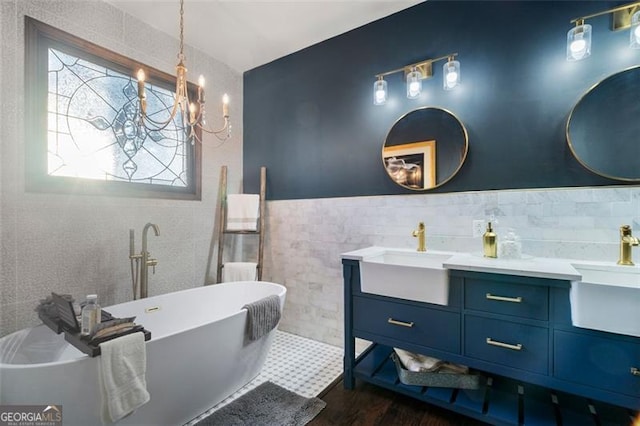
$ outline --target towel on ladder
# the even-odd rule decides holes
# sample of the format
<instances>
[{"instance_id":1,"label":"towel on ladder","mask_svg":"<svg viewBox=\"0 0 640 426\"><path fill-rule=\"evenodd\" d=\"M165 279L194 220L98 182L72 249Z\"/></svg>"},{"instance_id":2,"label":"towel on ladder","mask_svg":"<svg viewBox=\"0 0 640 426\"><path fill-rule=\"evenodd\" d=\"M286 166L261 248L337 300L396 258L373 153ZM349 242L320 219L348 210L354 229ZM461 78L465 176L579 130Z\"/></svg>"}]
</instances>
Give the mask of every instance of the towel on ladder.
<instances>
[{"instance_id":1,"label":"towel on ladder","mask_svg":"<svg viewBox=\"0 0 640 426\"><path fill-rule=\"evenodd\" d=\"M252 303L244 305L242 309L247 309L247 318L246 339L250 341L256 340L267 334L276 327L281 317L280 302L280 298L276 295L271 295Z\"/></svg>"},{"instance_id":2,"label":"towel on ladder","mask_svg":"<svg viewBox=\"0 0 640 426\"><path fill-rule=\"evenodd\" d=\"M223 265L222 274L222 282L247 281L255 281L257 278L257 263L253 262L228 262Z\"/></svg>"},{"instance_id":3,"label":"towel on ladder","mask_svg":"<svg viewBox=\"0 0 640 426\"><path fill-rule=\"evenodd\" d=\"M257 221L259 217L259 209L260 199L258 194L231 194L227 196L227 230L238 230L257 231Z\"/></svg>"},{"instance_id":4,"label":"towel on ladder","mask_svg":"<svg viewBox=\"0 0 640 426\"><path fill-rule=\"evenodd\" d=\"M115 422L128 415L150 400L150 396L146 386L146 351L144 333L136 332L107 341L100 344L101 354L99 364L103 406L103 418L110 423Z\"/></svg>"}]
</instances>

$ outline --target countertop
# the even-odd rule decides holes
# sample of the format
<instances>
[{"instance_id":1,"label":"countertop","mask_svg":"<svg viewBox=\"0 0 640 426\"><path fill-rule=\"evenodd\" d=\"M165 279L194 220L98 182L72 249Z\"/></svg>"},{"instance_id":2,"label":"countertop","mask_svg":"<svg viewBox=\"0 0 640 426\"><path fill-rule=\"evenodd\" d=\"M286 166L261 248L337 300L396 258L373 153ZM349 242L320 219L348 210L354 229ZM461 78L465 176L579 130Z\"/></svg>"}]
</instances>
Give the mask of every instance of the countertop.
<instances>
[{"instance_id":1,"label":"countertop","mask_svg":"<svg viewBox=\"0 0 640 426\"><path fill-rule=\"evenodd\" d=\"M429 250L424 254L451 255L443 263L444 269L480 272L563 280L576 281L582 280L582 276L572 265L583 262L575 259L562 259L535 257L523 255L521 259L484 258L482 254ZM411 249L393 249L375 246L365 248L344 253L341 255L342 259L361 261L374 256L379 256L392 249L394 253L415 253L417 257L422 254ZM592 264L600 262L588 262Z\"/></svg>"}]
</instances>

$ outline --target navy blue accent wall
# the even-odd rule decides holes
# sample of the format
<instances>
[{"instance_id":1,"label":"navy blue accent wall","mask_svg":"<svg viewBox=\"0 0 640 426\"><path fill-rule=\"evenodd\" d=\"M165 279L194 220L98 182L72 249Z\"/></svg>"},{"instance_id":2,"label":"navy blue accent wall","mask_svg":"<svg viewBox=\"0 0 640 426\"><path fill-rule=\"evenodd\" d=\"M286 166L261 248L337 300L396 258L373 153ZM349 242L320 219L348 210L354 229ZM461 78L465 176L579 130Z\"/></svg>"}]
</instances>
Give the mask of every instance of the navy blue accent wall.
<instances>
[{"instance_id":1,"label":"navy blue accent wall","mask_svg":"<svg viewBox=\"0 0 640 426\"><path fill-rule=\"evenodd\" d=\"M592 56L584 61L566 62L566 32L571 28L570 19L610 8L620 2L565 2L429 1L244 73L244 184L246 193L259 190L259 167L265 165L268 170L267 194L270 200L412 193L390 181L382 165L381 147L390 128L400 116L418 107L429 106L444 108L454 113L464 124L469 134L469 154L460 172L448 183L429 192L448 192L516 188L537 188L618 184L587 171L572 156L565 139L565 123L573 106L590 87L607 76L630 66L640 64L640 51L628 49L628 31L614 32L609 30L609 15L587 20L593 27ZM423 82L423 93L418 100L407 100L401 73L387 77L390 99L385 106L374 106L372 102L373 75L424 59L442 56L457 51L461 67L462 86L452 92L442 90L442 61L434 64L434 77Z\"/></svg>"}]
</instances>

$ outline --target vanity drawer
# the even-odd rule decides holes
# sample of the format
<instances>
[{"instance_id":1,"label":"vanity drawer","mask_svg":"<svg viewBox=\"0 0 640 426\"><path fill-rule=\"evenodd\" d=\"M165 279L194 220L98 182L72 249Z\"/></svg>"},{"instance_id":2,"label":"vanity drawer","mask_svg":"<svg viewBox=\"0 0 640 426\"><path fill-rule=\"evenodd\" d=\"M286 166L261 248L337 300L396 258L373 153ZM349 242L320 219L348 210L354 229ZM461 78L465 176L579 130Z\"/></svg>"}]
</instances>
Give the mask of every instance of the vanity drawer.
<instances>
[{"instance_id":1,"label":"vanity drawer","mask_svg":"<svg viewBox=\"0 0 640 426\"><path fill-rule=\"evenodd\" d=\"M466 279L465 284L465 308L475 310L540 320L548 320L548 287L475 279Z\"/></svg>"},{"instance_id":2,"label":"vanity drawer","mask_svg":"<svg viewBox=\"0 0 640 426\"><path fill-rule=\"evenodd\" d=\"M611 339L556 330L554 336L554 376L560 379L630 395L636 397L640 394L640 343Z\"/></svg>"},{"instance_id":3,"label":"vanity drawer","mask_svg":"<svg viewBox=\"0 0 640 426\"><path fill-rule=\"evenodd\" d=\"M548 374L548 329L539 327L509 322L470 315L465 315L465 346L464 355L485 361L542 374Z\"/></svg>"},{"instance_id":4,"label":"vanity drawer","mask_svg":"<svg viewBox=\"0 0 640 426\"><path fill-rule=\"evenodd\" d=\"M354 296L353 301L353 328L400 341L404 341L449 352L460 353L460 317L458 313L449 312L391 301L386 301Z\"/></svg>"}]
</instances>

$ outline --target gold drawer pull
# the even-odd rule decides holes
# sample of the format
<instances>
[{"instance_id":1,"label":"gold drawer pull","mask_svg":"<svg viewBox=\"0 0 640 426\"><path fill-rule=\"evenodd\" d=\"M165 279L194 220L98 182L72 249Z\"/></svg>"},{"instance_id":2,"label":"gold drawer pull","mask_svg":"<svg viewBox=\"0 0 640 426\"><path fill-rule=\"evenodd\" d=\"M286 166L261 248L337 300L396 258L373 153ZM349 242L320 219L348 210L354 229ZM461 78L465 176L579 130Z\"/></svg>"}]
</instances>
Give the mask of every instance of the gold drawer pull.
<instances>
[{"instance_id":1,"label":"gold drawer pull","mask_svg":"<svg viewBox=\"0 0 640 426\"><path fill-rule=\"evenodd\" d=\"M523 345L519 343L515 345L510 344L497 341L494 340L488 337L486 339L486 343L490 345L496 346L509 349L518 351L522 350Z\"/></svg>"},{"instance_id":2,"label":"gold drawer pull","mask_svg":"<svg viewBox=\"0 0 640 426\"><path fill-rule=\"evenodd\" d=\"M392 318L388 318L388 323L391 324L405 327L412 328L414 324L414 322L406 322L395 320Z\"/></svg>"},{"instance_id":3,"label":"gold drawer pull","mask_svg":"<svg viewBox=\"0 0 640 426\"><path fill-rule=\"evenodd\" d=\"M523 298L519 296L514 298L501 296L497 296L493 295L490 293L486 293L486 299L500 301L510 302L517 303L521 303L523 299Z\"/></svg>"},{"instance_id":4,"label":"gold drawer pull","mask_svg":"<svg viewBox=\"0 0 640 426\"><path fill-rule=\"evenodd\" d=\"M630 373L635 376L640 376L640 369L639 369L635 367L631 367L630 369Z\"/></svg>"}]
</instances>

